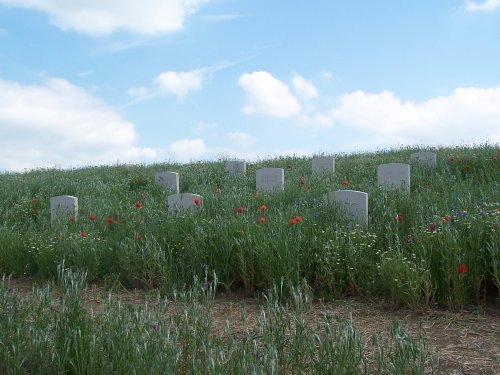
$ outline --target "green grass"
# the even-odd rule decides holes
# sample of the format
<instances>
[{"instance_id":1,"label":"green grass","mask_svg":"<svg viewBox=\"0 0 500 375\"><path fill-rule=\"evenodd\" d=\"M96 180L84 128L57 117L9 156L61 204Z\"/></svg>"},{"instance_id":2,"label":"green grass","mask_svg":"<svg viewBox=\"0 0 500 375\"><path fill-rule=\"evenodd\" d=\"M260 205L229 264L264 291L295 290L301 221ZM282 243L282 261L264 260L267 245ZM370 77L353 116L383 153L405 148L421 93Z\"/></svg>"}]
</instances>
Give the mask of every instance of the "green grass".
<instances>
[{"instance_id":1,"label":"green grass","mask_svg":"<svg viewBox=\"0 0 500 375\"><path fill-rule=\"evenodd\" d=\"M225 160L192 164L120 165L63 171L47 169L0 175L0 273L51 279L57 278L57 266L63 261L71 270L85 272L89 281L101 280L110 285L158 289L165 293L191 287L194 277L203 278L206 270L218 274L217 289L242 290L258 293L286 280L286 285L308 285L316 296L335 298L348 295L386 298L395 304L413 307L440 304L456 309L500 295L500 200L499 190L500 162L497 147L485 145L475 148L444 148L437 151L438 161L435 171L412 165L410 194L377 187L376 169L379 164L391 162L408 162L414 149L336 156L336 173L332 175L311 175L311 159L294 157L265 160L247 165L248 176L232 178L225 175ZM203 211L197 215L168 216L166 193L154 183L154 174L161 171L179 171L181 192L197 193L204 197ZM336 208L324 204L323 193L346 188L369 193L369 226L367 230L350 226ZM50 224L49 199L58 195L78 196L80 209L77 222L64 221L55 225ZM284 193L268 194L255 191L255 170L263 167L280 167L285 169L285 189ZM289 220L297 216L302 216L302 222L290 226ZM264 213L258 210L263 204L267 207ZM236 213L237 207L243 207L243 213ZM349 181L349 187L342 186L342 181ZM96 221L89 220L90 215L96 215ZM258 223L261 216L267 222Z\"/></svg>"}]
</instances>

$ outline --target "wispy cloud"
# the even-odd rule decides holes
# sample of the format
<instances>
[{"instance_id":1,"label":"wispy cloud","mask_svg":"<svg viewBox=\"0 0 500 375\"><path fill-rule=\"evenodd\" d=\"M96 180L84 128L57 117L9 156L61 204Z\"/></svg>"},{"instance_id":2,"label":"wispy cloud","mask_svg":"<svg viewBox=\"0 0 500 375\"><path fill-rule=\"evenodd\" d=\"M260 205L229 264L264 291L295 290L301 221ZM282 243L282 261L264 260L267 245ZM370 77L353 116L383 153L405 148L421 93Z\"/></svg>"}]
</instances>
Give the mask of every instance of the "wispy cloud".
<instances>
[{"instance_id":1,"label":"wispy cloud","mask_svg":"<svg viewBox=\"0 0 500 375\"><path fill-rule=\"evenodd\" d=\"M218 22L234 20L239 19L245 17L244 15L238 14L214 14L212 15L205 15L201 16L202 19L208 22Z\"/></svg>"},{"instance_id":2,"label":"wispy cloud","mask_svg":"<svg viewBox=\"0 0 500 375\"><path fill-rule=\"evenodd\" d=\"M488 12L500 8L500 0L485 0L485 1L481 3L477 3L476 1L467 1L466 5L465 6L466 11L471 12Z\"/></svg>"}]
</instances>

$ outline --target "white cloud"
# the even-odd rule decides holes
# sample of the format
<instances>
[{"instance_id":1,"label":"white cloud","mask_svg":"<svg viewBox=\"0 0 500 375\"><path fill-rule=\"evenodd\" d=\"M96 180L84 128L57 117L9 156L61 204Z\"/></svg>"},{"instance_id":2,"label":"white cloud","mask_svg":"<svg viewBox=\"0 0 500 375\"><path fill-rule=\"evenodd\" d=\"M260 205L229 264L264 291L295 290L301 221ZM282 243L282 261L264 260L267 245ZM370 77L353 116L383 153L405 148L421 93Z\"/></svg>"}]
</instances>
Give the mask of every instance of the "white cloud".
<instances>
[{"instance_id":1,"label":"white cloud","mask_svg":"<svg viewBox=\"0 0 500 375\"><path fill-rule=\"evenodd\" d=\"M26 86L15 82L0 80L0 129L2 136L0 140L0 170L19 170L29 168L59 165L63 167L114 163L118 161L139 161L143 159L153 159L157 157L157 150L135 147L138 137L133 124L127 121L116 111L105 104L88 92L61 79L49 78L41 85Z\"/></svg>"},{"instance_id":2,"label":"white cloud","mask_svg":"<svg viewBox=\"0 0 500 375\"><path fill-rule=\"evenodd\" d=\"M172 154L177 161L184 162L189 162L189 161L201 158L206 152L206 147L203 139L200 138L196 139L191 139L193 140L185 139L176 141L170 144L169 149Z\"/></svg>"},{"instance_id":3,"label":"white cloud","mask_svg":"<svg viewBox=\"0 0 500 375\"><path fill-rule=\"evenodd\" d=\"M408 144L455 144L488 141L500 142L500 87L483 89L471 88L457 88L450 96L434 98L423 102L402 101L391 92L385 91L378 94L371 94L359 91L343 95L340 99L340 105L336 108L332 109L331 114L335 123L360 129L366 132L369 137L376 138L383 138L387 144L397 142Z\"/></svg>"},{"instance_id":4,"label":"white cloud","mask_svg":"<svg viewBox=\"0 0 500 375\"><path fill-rule=\"evenodd\" d=\"M485 0L484 2L480 3L478 3L474 1L467 1L465 8L468 12L492 11L500 7L500 0Z\"/></svg>"},{"instance_id":5,"label":"white cloud","mask_svg":"<svg viewBox=\"0 0 500 375\"><path fill-rule=\"evenodd\" d=\"M320 77L323 79L328 81L329 80L333 79L333 74L331 72L327 71L324 71L320 72Z\"/></svg>"},{"instance_id":6,"label":"white cloud","mask_svg":"<svg viewBox=\"0 0 500 375\"><path fill-rule=\"evenodd\" d=\"M213 130L218 126L214 123L206 123L202 121L198 121L193 129L195 133L203 133L210 130Z\"/></svg>"},{"instance_id":7,"label":"white cloud","mask_svg":"<svg viewBox=\"0 0 500 375\"><path fill-rule=\"evenodd\" d=\"M52 23L63 30L74 30L81 33L99 35L111 34L117 30L124 30L135 33L146 34L173 33L182 29L186 17L196 12L199 5L210 0L144 0L140 1L134 0L73 0L69 1L53 0L0 0L0 4L8 6L39 10L48 14Z\"/></svg>"},{"instance_id":8,"label":"white cloud","mask_svg":"<svg viewBox=\"0 0 500 375\"><path fill-rule=\"evenodd\" d=\"M226 138L234 144L239 147L244 148L248 148L254 145L256 140L255 137L250 134L241 132L230 132L226 134Z\"/></svg>"},{"instance_id":9,"label":"white cloud","mask_svg":"<svg viewBox=\"0 0 500 375\"><path fill-rule=\"evenodd\" d=\"M292 80L296 92L303 100L308 101L317 98L319 94L317 89L311 81L306 81L303 77L299 75L295 75Z\"/></svg>"},{"instance_id":10,"label":"white cloud","mask_svg":"<svg viewBox=\"0 0 500 375\"><path fill-rule=\"evenodd\" d=\"M289 87L274 77L270 73L263 71L260 71L242 75L239 79L239 84L247 94L247 104L243 108L243 112L246 114L258 113L274 117L285 118L297 115L301 110L299 102L290 92Z\"/></svg>"},{"instance_id":11,"label":"white cloud","mask_svg":"<svg viewBox=\"0 0 500 375\"><path fill-rule=\"evenodd\" d=\"M155 82L160 88L161 92L173 94L180 99L183 99L188 92L193 91L199 91L202 85L203 75L201 69L197 69L187 72L179 72L169 71L162 73L155 78Z\"/></svg>"}]
</instances>

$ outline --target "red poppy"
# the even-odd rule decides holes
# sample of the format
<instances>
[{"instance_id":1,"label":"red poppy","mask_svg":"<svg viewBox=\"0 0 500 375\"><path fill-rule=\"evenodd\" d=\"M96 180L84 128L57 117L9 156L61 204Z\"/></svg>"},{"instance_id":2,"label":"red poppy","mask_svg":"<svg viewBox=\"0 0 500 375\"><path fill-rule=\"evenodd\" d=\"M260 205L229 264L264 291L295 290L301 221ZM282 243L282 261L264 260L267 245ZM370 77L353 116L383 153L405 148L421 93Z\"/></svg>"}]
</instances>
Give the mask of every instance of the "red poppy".
<instances>
[{"instance_id":1,"label":"red poppy","mask_svg":"<svg viewBox=\"0 0 500 375\"><path fill-rule=\"evenodd\" d=\"M341 182L341 185L345 187L347 187L349 184L350 183L346 180L345 180Z\"/></svg>"},{"instance_id":2,"label":"red poppy","mask_svg":"<svg viewBox=\"0 0 500 375\"><path fill-rule=\"evenodd\" d=\"M141 193L140 196L140 197L144 197L145 195L145 193Z\"/></svg>"},{"instance_id":3,"label":"red poppy","mask_svg":"<svg viewBox=\"0 0 500 375\"><path fill-rule=\"evenodd\" d=\"M85 231L81 231L80 233L80 237L85 238L87 237L87 233Z\"/></svg>"},{"instance_id":4,"label":"red poppy","mask_svg":"<svg viewBox=\"0 0 500 375\"><path fill-rule=\"evenodd\" d=\"M456 159L456 157L450 157L449 161L450 160L451 161L455 161Z\"/></svg>"},{"instance_id":5,"label":"red poppy","mask_svg":"<svg viewBox=\"0 0 500 375\"><path fill-rule=\"evenodd\" d=\"M40 200L38 198L34 197L31 199L32 204L33 203L36 203Z\"/></svg>"},{"instance_id":6,"label":"red poppy","mask_svg":"<svg viewBox=\"0 0 500 375\"><path fill-rule=\"evenodd\" d=\"M75 222L76 220L77 219L73 216L72 215L69 219L70 222Z\"/></svg>"},{"instance_id":7,"label":"red poppy","mask_svg":"<svg viewBox=\"0 0 500 375\"><path fill-rule=\"evenodd\" d=\"M430 225L429 223L428 229L430 233L436 233L437 226L436 225L431 223Z\"/></svg>"},{"instance_id":8,"label":"red poppy","mask_svg":"<svg viewBox=\"0 0 500 375\"><path fill-rule=\"evenodd\" d=\"M267 206L265 205L261 205L259 208L259 212L265 212L267 208Z\"/></svg>"},{"instance_id":9,"label":"red poppy","mask_svg":"<svg viewBox=\"0 0 500 375\"><path fill-rule=\"evenodd\" d=\"M244 212L244 208L242 207L237 207L236 210L237 214L242 214Z\"/></svg>"},{"instance_id":10,"label":"red poppy","mask_svg":"<svg viewBox=\"0 0 500 375\"><path fill-rule=\"evenodd\" d=\"M446 216L442 219L447 223L451 221L451 217L450 216Z\"/></svg>"},{"instance_id":11,"label":"red poppy","mask_svg":"<svg viewBox=\"0 0 500 375\"><path fill-rule=\"evenodd\" d=\"M294 219L296 218L294 218L289 221L289 225L294 225L298 222Z\"/></svg>"},{"instance_id":12,"label":"red poppy","mask_svg":"<svg viewBox=\"0 0 500 375\"><path fill-rule=\"evenodd\" d=\"M298 223L301 223L302 221L302 217L300 216L296 216L294 220Z\"/></svg>"},{"instance_id":13,"label":"red poppy","mask_svg":"<svg viewBox=\"0 0 500 375\"><path fill-rule=\"evenodd\" d=\"M424 184L424 189L429 189L430 187L430 185L428 184Z\"/></svg>"},{"instance_id":14,"label":"red poppy","mask_svg":"<svg viewBox=\"0 0 500 375\"><path fill-rule=\"evenodd\" d=\"M108 217L107 220L108 223L112 224L114 222L112 217Z\"/></svg>"},{"instance_id":15,"label":"red poppy","mask_svg":"<svg viewBox=\"0 0 500 375\"><path fill-rule=\"evenodd\" d=\"M402 214L398 214L396 215L396 219L399 223L400 222L404 221L404 216Z\"/></svg>"},{"instance_id":16,"label":"red poppy","mask_svg":"<svg viewBox=\"0 0 500 375\"><path fill-rule=\"evenodd\" d=\"M96 216L94 215L90 215L89 218L90 221L95 221L96 220Z\"/></svg>"},{"instance_id":17,"label":"red poppy","mask_svg":"<svg viewBox=\"0 0 500 375\"><path fill-rule=\"evenodd\" d=\"M143 240L143 236L142 238L141 234L136 234L135 239L138 240Z\"/></svg>"},{"instance_id":18,"label":"red poppy","mask_svg":"<svg viewBox=\"0 0 500 375\"><path fill-rule=\"evenodd\" d=\"M135 205L136 208L141 208L142 207L142 203L138 202L136 202Z\"/></svg>"},{"instance_id":19,"label":"red poppy","mask_svg":"<svg viewBox=\"0 0 500 375\"><path fill-rule=\"evenodd\" d=\"M263 217L259 217L258 222L261 223L265 223L266 221L267 220Z\"/></svg>"},{"instance_id":20,"label":"red poppy","mask_svg":"<svg viewBox=\"0 0 500 375\"><path fill-rule=\"evenodd\" d=\"M299 182L300 185L304 185L305 184L305 180L304 179L300 179Z\"/></svg>"},{"instance_id":21,"label":"red poppy","mask_svg":"<svg viewBox=\"0 0 500 375\"><path fill-rule=\"evenodd\" d=\"M492 159L494 161L498 160L499 159L495 156L493 156Z\"/></svg>"},{"instance_id":22,"label":"red poppy","mask_svg":"<svg viewBox=\"0 0 500 375\"><path fill-rule=\"evenodd\" d=\"M459 275L460 274L466 274L468 270L467 266L465 264L461 264L458 268Z\"/></svg>"},{"instance_id":23,"label":"red poppy","mask_svg":"<svg viewBox=\"0 0 500 375\"><path fill-rule=\"evenodd\" d=\"M38 211L33 209L31 212L33 216L34 216L38 215Z\"/></svg>"},{"instance_id":24,"label":"red poppy","mask_svg":"<svg viewBox=\"0 0 500 375\"><path fill-rule=\"evenodd\" d=\"M194 198L194 204L197 206L201 205L200 204L200 199L198 198Z\"/></svg>"}]
</instances>

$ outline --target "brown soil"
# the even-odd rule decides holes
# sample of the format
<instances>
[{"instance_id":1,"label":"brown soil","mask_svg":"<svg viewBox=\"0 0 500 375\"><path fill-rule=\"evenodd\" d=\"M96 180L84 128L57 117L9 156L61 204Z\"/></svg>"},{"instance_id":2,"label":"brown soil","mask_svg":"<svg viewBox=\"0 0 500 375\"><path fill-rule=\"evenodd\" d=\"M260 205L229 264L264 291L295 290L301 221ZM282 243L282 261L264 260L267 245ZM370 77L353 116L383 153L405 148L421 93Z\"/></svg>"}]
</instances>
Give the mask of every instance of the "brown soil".
<instances>
[{"instance_id":1,"label":"brown soil","mask_svg":"<svg viewBox=\"0 0 500 375\"><path fill-rule=\"evenodd\" d=\"M352 317L356 329L361 333L367 343L374 334L387 331L392 321L406 322L416 332L420 324L425 332L429 349L438 354L443 368L446 374L461 375L500 375L500 307L476 307L456 312L439 309L429 309L424 312L418 312L404 309L394 310L385 302L350 299L344 299L331 302L315 302L307 317L313 325L320 320L324 311L332 316ZM244 333L241 322L242 304L246 305L246 312L249 329L252 330L261 312L261 302L255 299L231 295L221 295L215 300L213 314L215 332L223 332L228 321L234 333ZM90 285L87 290L85 302L88 307L97 313L102 310L103 300L107 298L108 292L100 285ZM113 298L136 306L152 300L152 294L145 291L123 291L113 292ZM17 290L22 295L27 295L31 292L33 284L29 279L11 279L9 288Z\"/></svg>"}]
</instances>

